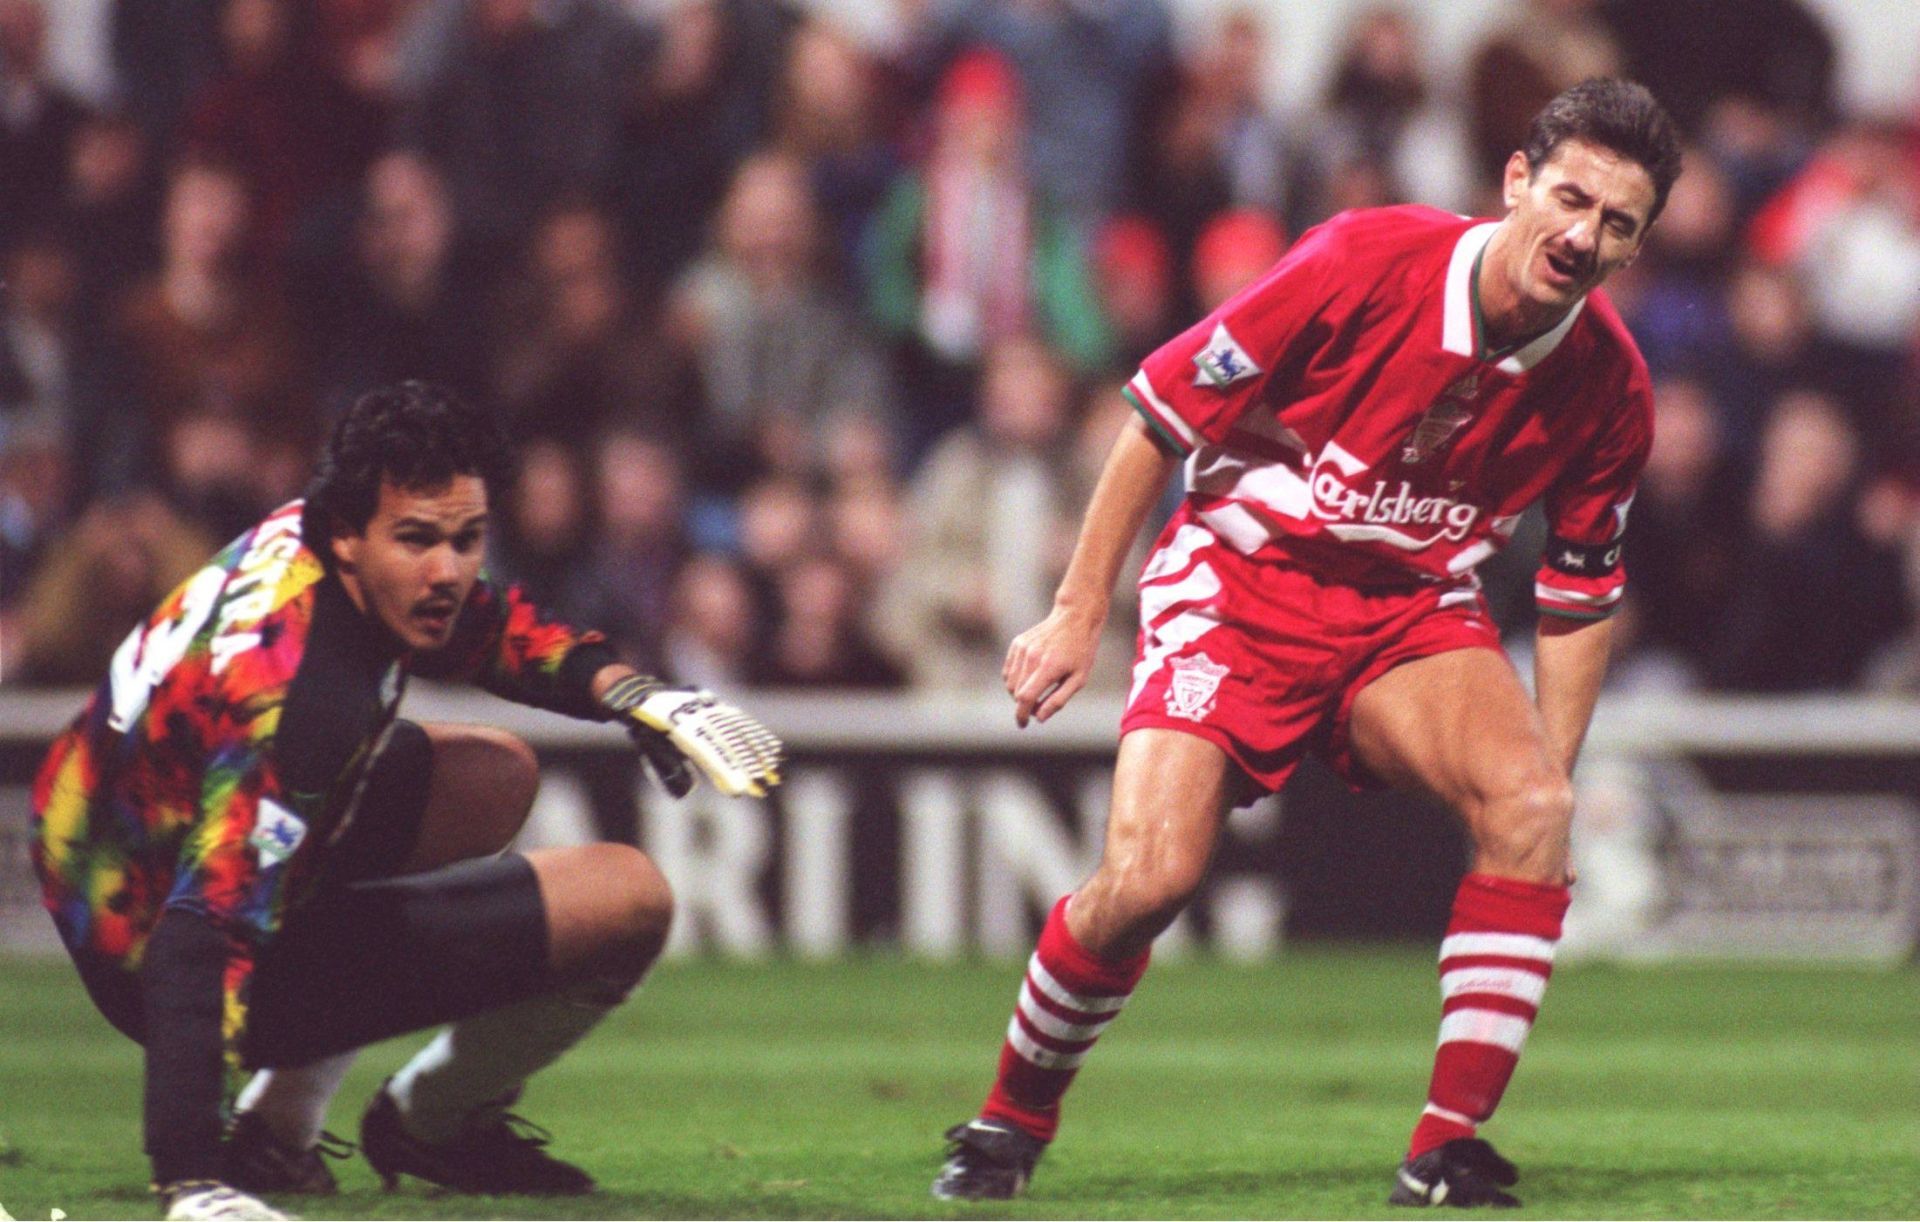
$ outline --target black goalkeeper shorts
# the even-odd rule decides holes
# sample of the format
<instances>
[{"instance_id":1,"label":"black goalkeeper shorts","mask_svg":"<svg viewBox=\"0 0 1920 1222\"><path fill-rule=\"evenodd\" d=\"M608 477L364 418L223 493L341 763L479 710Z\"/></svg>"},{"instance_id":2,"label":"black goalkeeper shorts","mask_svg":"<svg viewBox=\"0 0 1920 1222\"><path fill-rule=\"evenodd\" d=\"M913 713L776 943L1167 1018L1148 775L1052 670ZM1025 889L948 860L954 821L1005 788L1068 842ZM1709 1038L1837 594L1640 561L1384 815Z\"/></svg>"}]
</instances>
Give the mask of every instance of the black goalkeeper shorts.
<instances>
[{"instance_id":1,"label":"black goalkeeper shorts","mask_svg":"<svg viewBox=\"0 0 1920 1222\"><path fill-rule=\"evenodd\" d=\"M251 985L244 1056L252 1067L295 1066L399 1034L481 1013L560 987L548 966L548 930L535 874L525 858L510 853L405 875L395 873L411 855L425 817L432 767L431 742L420 726L401 720L374 761L352 825L330 850L320 888L299 905L257 960ZM143 1039L143 1000L138 980L114 966L92 964L76 955L84 983L109 1021L135 1039Z\"/></svg>"},{"instance_id":2,"label":"black goalkeeper shorts","mask_svg":"<svg viewBox=\"0 0 1920 1222\"><path fill-rule=\"evenodd\" d=\"M470 860L415 874L395 874L412 853L426 812L432 768L432 745L423 728L402 719L375 761L354 822L330 852L321 888L298 907L258 960L252 982L245 1053L249 1065L294 1066L402 1033L478 1014L559 987L548 967L548 930L536 878L529 863L516 853Z\"/></svg>"}]
</instances>

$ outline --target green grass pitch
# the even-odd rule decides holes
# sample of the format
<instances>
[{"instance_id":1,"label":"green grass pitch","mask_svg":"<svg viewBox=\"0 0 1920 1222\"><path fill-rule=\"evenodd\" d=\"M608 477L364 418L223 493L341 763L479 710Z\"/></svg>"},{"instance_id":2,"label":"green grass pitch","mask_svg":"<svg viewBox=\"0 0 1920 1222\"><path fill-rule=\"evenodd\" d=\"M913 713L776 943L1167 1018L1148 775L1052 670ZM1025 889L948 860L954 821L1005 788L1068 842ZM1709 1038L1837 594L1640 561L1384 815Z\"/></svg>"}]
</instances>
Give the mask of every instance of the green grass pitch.
<instances>
[{"instance_id":1,"label":"green grass pitch","mask_svg":"<svg viewBox=\"0 0 1920 1222\"><path fill-rule=\"evenodd\" d=\"M556 1133L555 1152L585 1165L604 1185L600 1196L567 1202L432 1195L415 1182L389 1197L361 1161L344 1165L342 1196L283 1201L307 1217L1377 1217L1425 1084L1438 1006L1430 956L1412 951L1309 948L1252 967L1197 961L1160 964L1092 1058L1069 1100L1063 1132L1027 1198L1011 1207L954 1207L927 1197L944 1127L968 1116L981 1098L1018 981L1018 964L932 965L884 957L824 964L677 964L663 967L622 1014L532 1086L521 1109ZM1920 971L1726 966L1631 968L1563 964L1502 1112L1486 1133L1523 1168L1521 1217L1912 1218L1920 1215ZM0 1203L17 1218L157 1217L139 1152L137 1051L96 1017L64 963L0 959ZM365 1097L419 1039L364 1053L332 1115L332 1127L351 1137Z\"/></svg>"}]
</instances>

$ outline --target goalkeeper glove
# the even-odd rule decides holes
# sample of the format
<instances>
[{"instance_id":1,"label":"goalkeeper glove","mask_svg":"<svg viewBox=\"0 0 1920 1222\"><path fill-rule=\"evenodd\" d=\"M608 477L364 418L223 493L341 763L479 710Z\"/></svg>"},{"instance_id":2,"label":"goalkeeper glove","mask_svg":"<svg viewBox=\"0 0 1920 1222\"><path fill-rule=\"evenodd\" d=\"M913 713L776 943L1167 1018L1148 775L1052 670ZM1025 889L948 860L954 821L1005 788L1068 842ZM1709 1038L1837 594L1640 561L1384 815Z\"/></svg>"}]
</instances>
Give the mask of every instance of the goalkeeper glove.
<instances>
[{"instance_id":1,"label":"goalkeeper glove","mask_svg":"<svg viewBox=\"0 0 1920 1222\"><path fill-rule=\"evenodd\" d=\"M655 679L634 675L616 681L601 698L601 704L619 718L670 794L680 798L691 790L695 779L688 765L699 768L723 795L762 797L779 782L784 750L778 738L752 717L703 690L669 686Z\"/></svg>"}]
</instances>

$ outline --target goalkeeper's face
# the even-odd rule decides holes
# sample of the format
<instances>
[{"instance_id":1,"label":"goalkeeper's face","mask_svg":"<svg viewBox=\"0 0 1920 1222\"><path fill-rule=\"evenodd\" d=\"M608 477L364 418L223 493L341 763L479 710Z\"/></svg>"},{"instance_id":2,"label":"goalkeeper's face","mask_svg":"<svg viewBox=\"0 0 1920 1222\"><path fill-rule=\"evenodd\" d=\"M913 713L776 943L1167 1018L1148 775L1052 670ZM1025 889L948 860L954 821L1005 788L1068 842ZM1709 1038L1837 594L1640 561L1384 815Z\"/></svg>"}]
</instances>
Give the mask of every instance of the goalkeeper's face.
<instances>
[{"instance_id":1,"label":"goalkeeper's face","mask_svg":"<svg viewBox=\"0 0 1920 1222\"><path fill-rule=\"evenodd\" d=\"M343 530L332 538L332 547L342 582L360 611L377 621L409 649L427 651L446 645L457 617L479 575L485 549L488 506L485 484L478 476L460 475L437 487L411 490L383 482L375 511L362 533Z\"/></svg>"}]
</instances>

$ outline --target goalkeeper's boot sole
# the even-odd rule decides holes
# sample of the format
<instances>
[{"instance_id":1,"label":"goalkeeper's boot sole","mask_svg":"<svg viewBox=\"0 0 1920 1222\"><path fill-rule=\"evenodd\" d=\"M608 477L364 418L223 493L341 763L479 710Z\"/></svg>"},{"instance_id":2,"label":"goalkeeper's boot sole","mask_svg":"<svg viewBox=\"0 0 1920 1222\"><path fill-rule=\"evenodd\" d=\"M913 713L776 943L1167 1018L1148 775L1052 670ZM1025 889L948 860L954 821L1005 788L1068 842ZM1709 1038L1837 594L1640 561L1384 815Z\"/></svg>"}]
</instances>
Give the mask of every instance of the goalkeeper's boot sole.
<instances>
[{"instance_id":1,"label":"goalkeeper's boot sole","mask_svg":"<svg viewBox=\"0 0 1920 1222\"><path fill-rule=\"evenodd\" d=\"M1010 1200L1023 1194L1047 1144L1012 1126L981 1118L949 1129L944 1135L949 1144L946 1161L931 1187L932 1196L945 1200Z\"/></svg>"},{"instance_id":2,"label":"goalkeeper's boot sole","mask_svg":"<svg viewBox=\"0 0 1920 1222\"><path fill-rule=\"evenodd\" d=\"M1483 1139L1461 1137L1404 1162L1396 1172L1396 1183L1387 1201L1390 1205L1413 1207L1518 1207L1522 1202L1504 1190L1517 1182L1518 1170Z\"/></svg>"},{"instance_id":3,"label":"goalkeeper's boot sole","mask_svg":"<svg viewBox=\"0 0 1920 1222\"><path fill-rule=\"evenodd\" d=\"M404 1174L456 1192L486 1195L576 1196L591 1193L597 1185L583 1170L544 1153L551 1136L524 1119L502 1111L489 1111L469 1121L459 1135L445 1142L427 1143L406 1132L399 1109L383 1084L364 1113L361 1128L361 1149L388 1191L394 1190Z\"/></svg>"}]
</instances>

